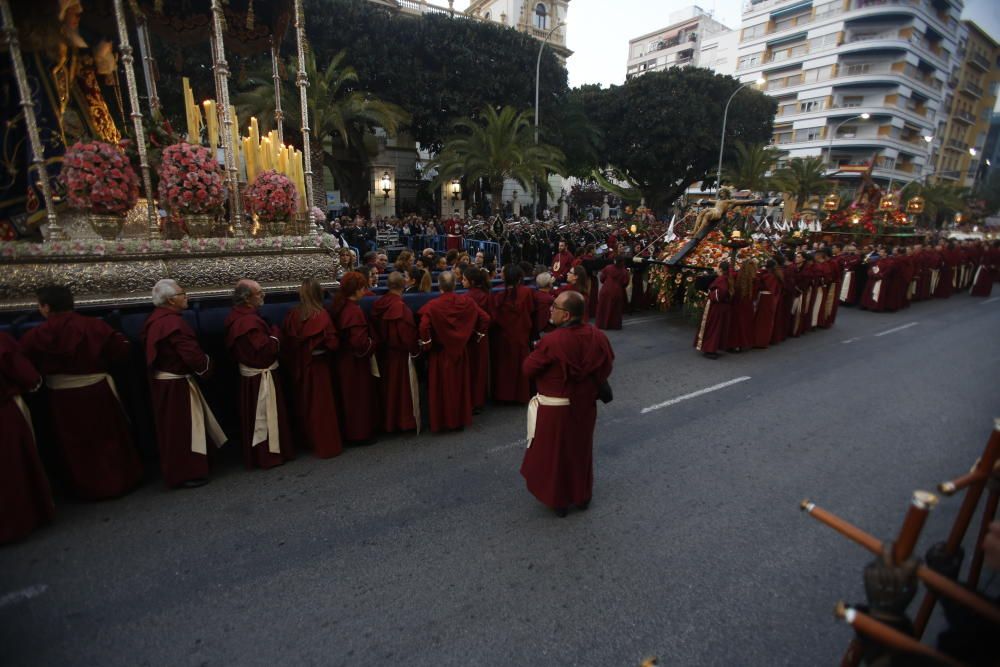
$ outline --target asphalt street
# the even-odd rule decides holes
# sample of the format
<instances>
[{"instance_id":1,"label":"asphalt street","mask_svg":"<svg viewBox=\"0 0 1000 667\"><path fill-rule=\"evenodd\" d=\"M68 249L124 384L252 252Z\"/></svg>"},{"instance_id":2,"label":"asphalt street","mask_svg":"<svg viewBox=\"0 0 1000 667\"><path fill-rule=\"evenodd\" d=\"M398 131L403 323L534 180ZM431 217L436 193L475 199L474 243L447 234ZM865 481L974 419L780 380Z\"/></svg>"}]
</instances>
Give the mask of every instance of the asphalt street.
<instances>
[{"instance_id":1,"label":"asphalt street","mask_svg":"<svg viewBox=\"0 0 1000 667\"><path fill-rule=\"evenodd\" d=\"M166 491L156 479L123 499L95 504L61 503L56 522L21 543L0 549L0 663L7 665L560 665L633 666L653 654L665 665L817 665L838 663L852 631L832 616L835 601L863 602L862 570L870 555L798 510L804 497L885 539L895 535L912 492L965 472L983 448L1000 408L1000 297L987 301L962 295L886 315L841 309L837 326L769 349L707 360L692 350L693 326L677 316L649 312L629 317L622 332L608 332L616 353L613 404L599 407L592 509L559 519L528 495L518 471L524 446L524 409L492 406L463 434L393 437L323 462L307 455L274 471L244 471L236 461L214 470L211 484L195 490ZM935 508L917 551L943 537L960 504L953 498Z\"/></svg>"}]
</instances>

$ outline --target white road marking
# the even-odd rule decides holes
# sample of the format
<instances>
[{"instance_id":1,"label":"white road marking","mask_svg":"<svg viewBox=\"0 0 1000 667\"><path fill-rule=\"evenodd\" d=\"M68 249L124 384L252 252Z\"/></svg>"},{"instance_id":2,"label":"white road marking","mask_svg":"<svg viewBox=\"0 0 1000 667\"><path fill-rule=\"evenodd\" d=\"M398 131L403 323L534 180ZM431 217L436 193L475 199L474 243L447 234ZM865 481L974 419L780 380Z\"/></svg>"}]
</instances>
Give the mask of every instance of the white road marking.
<instances>
[{"instance_id":1,"label":"white road marking","mask_svg":"<svg viewBox=\"0 0 1000 667\"><path fill-rule=\"evenodd\" d=\"M1000 300L1000 297L993 297L984 301L980 302L980 305L983 305L991 303Z\"/></svg>"},{"instance_id":2,"label":"white road marking","mask_svg":"<svg viewBox=\"0 0 1000 667\"><path fill-rule=\"evenodd\" d=\"M488 450L488 453L494 453L513 448L518 447L525 447L527 443L526 439L520 439L520 440L510 443L492 448Z\"/></svg>"},{"instance_id":3,"label":"white road marking","mask_svg":"<svg viewBox=\"0 0 1000 667\"><path fill-rule=\"evenodd\" d=\"M857 341L861 339L860 337L855 337L842 341L842 344L849 344Z\"/></svg>"},{"instance_id":4,"label":"white road marking","mask_svg":"<svg viewBox=\"0 0 1000 667\"><path fill-rule=\"evenodd\" d=\"M645 414L662 408L671 406L680 402L731 386L751 379L751 376L743 376L732 380L715 385L656 404L642 409L640 414Z\"/></svg>"},{"instance_id":5,"label":"white road marking","mask_svg":"<svg viewBox=\"0 0 1000 667\"><path fill-rule=\"evenodd\" d=\"M622 322L623 326L628 326L634 324L640 324L655 321L661 321L666 318L660 317L649 317L645 318L632 320L626 320Z\"/></svg>"},{"instance_id":6,"label":"white road marking","mask_svg":"<svg viewBox=\"0 0 1000 667\"><path fill-rule=\"evenodd\" d=\"M879 337L890 334L910 328L919 324L918 322L912 322L907 324L875 334L874 335L875 337Z\"/></svg>"},{"instance_id":7,"label":"white road marking","mask_svg":"<svg viewBox=\"0 0 1000 667\"><path fill-rule=\"evenodd\" d=\"M3 595L0 599L0 608L6 607L21 601L30 599L38 596L44 593L48 588L46 584L41 584L28 587L24 589Z\"/></svg>"}]
</instances>

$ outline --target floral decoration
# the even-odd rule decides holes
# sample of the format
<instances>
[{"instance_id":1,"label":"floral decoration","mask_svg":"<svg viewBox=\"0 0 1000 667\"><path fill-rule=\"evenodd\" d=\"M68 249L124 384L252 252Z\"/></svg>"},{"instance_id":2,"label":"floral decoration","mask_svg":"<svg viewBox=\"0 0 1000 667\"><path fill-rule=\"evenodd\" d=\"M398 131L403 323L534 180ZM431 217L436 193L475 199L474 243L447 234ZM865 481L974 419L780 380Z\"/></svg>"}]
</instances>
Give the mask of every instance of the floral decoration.
<instances>
[{"instance_id":1,"label":"floral decoration","mask_svg":"<svg viewBox=\"0 0 1000 667\"><path fill-rule=\"evenodd\" d=\"M294 216L298 203L298 194L296 188L287 177L273 170L268 170L258 175L246 190L246 197L250 211L262 221L267 222L280 222L289 220Z\"/></svg>"},{"instance_id":2,"label":"floral decoration","mask_svg":"<svg viewBox=\"0 0 1000 667\"><path fill-rule=\"evenodd\" d=\"M0 242L0 259L23 259L72 256L130 256L150 254L184 254L193 255L202 254L237 253L247 251L274 251L289 248L320 247L332 251L337 248L337 240L329 234L256 238L208 238L171 240L167 239L127 239L111 242L100 239L84 239L53 241L44 243Z\"/></svg>"},{"instance_id":3,"label":"floral decoration","mask_svg":"<svg viewBox=\"0 0 1000 667\"><path fill-rule=\"evenodd\" d=\"M67 199L71 208L84 209L100 215L123 215L135 205L139 195L139 179L126 156L113 145L101 142L77 142L66 151L60 178L66 189Z\"/></svg>"},{"instance_id":4,"label":"floral decoration","mask_svg":"<svg viewBox=\"0 0 1000 667\"><path fill-rule=\"evenodd\" d=\"M158 190L160 204L174 216L183 218L184 215L217 214L221 212L228 195L225 185L224 172L210 149L197 145L182 142L168 147L163 151Z\"/></svg>"}]
</instances>

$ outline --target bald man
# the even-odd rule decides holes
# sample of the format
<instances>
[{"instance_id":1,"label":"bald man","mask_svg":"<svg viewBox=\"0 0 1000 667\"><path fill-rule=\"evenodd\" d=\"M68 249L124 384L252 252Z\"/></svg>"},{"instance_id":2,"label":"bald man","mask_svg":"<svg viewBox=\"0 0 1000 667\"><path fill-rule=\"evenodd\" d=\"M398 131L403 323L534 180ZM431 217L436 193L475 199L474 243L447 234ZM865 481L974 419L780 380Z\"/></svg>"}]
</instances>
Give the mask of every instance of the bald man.
<instances>
[{"instance_id":1,"label":"bald man","mask_svg":"<svg viewBox=\"0 0 1000 667\"><path fill-rule=\"evenodd\" d=\"M240 410L244 461L247 467L269 468L283 464L287 460L294 458L294 446L292 440L278 373L278 356L280 348L280 334L277 327L270 325L257 313L265 300L261 286L253 280L239 280L233 292L233 308L225 322L227 348L238 363L241 377Z\"/></svg>"},{"instance_id":2,"label":"bald man","mask_svg":"<svg viewBox=\"0 0 1000 667\"><path fill-rule=\"evenodd\" d=\"M589 507L593 484L593 437L597 414L596 406L599 390L611 374L614 357L609 341L603 332L583 321L586 302L576 291L567 291L557 297L551 308L550 321L555 329L544 336L522 365L523 374L535 381L538 393L528 405L528 445L521 468L529 492L563 518L572 504L583 510Z\"/></svg>"},{"instance_id":3,"label":"bald man","mask_svg":"<svg viewBox=\"0 0 1000 667\"><path fill-rule=\"evenodd\" d=\"M490 324L490 316L467 295L455 293L455 275L446 270L439 275L438 281L442 296L425 304L419 311L420 322L419 327L420 349L429 353L428 393L431 431L437 432L464 428L472 423L472 395L468 345L471 339L481 341L487 332Z\"/></svg>"}]
</instances>

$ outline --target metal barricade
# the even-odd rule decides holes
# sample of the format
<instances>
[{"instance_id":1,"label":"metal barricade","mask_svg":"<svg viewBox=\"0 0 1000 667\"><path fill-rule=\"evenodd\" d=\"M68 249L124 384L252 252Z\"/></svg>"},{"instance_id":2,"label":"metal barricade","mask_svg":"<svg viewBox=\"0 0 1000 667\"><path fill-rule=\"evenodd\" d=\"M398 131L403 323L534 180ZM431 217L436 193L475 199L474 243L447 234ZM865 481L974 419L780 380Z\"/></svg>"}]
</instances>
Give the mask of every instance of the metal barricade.
<instances>
[{"instance_id":1,"label":"metal barricade","mask_svg":"<svg viewBox=\"0 0 1000 667\"><path fill-rule=\"evenodd\" d=\"M487 262L492 259L500 263L500 254L501 252L499 243L491 241L472 239L464 239L464 249L470 256L474 258L475 254L482 251Z\"/></svg>"},{"instance_id":2,"label":"metal barricade","mask_svg":"<svg viewBox=\"0 0 1000 667\"><path fill-rule=\"evenodd\" d=\"M443 235L415 235L407 237L407 245L414 253L419 254L426 248L431 248L437 253L442 253L446 252L447 246L447 237Z\"/></svg>"}]
</instances>

